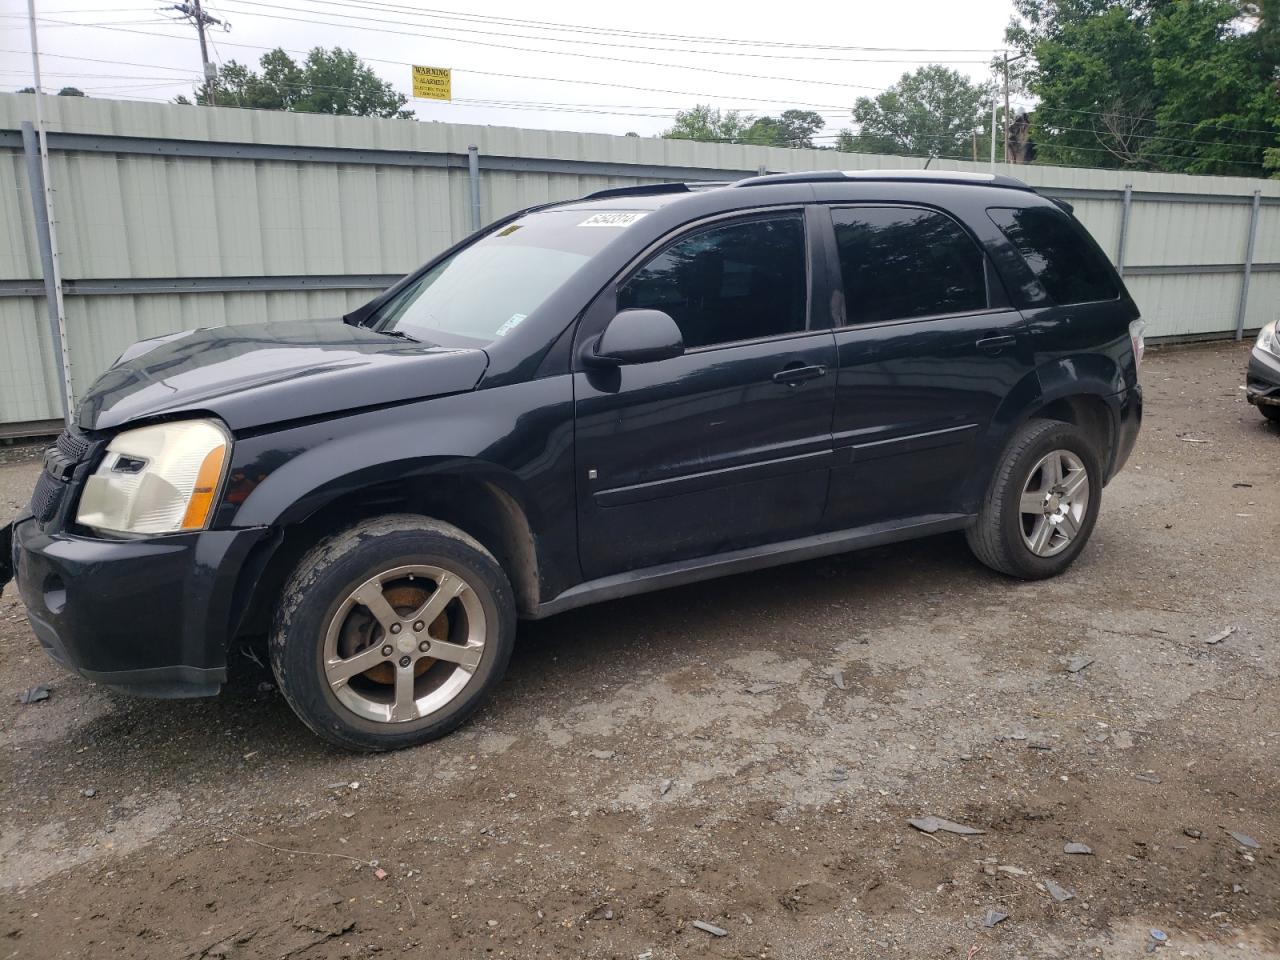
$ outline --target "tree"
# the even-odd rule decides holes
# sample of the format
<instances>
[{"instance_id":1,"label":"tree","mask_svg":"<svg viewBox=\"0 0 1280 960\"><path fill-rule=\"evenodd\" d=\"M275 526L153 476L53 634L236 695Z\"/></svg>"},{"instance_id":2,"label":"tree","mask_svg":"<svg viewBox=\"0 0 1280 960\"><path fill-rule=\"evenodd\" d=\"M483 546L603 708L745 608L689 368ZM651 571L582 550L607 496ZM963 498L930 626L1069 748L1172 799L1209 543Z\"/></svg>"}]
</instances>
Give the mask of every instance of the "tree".
<instances>
[{"instance_id":1,"label":"tree","mask_svg":"<svg viewBox=\"0 0 1280 960\"><path fill-rule=\"evenodd\" d=\"M697 104L690 110L678 112L673 126L661 134L662 138L706 141L737 142L755 119L734 110L724 112L707 104Z\"/></svg>"},{"instance_id":2,"label":"tree","mask_svg":"<svg viewBox=\"0 0 1280 960\"><path fill-rule=\"evenodd\" d=\"M88 97L85 93L79 89L71 86L67 86L60 89L57 94L58 96L75 97ZM16 91L19 93L35 93L34 87L29 86Z\"/></svg>"},{"instance_id":3,"label":"tree","mask_svg":"<svg viewBox=\"0 0 1280 960\"><path fill-rule=\"evenodd\" d=\"M767 116L756 118L742 135L740 142L792 148L814 148L813 136L825 126L825 120L818 112L790 109L782 112L778 118Z\"/></svg>"},{"instance_id":4,"label":"tree","mask_svg":"<svg viewBox=\"0 0 1280 960\"><path fill-rule=\"evenodd\" d=\"M1258 176L1267 149L1277 143L1277 70L1280 66L1272 0L1252 4L1241 0L1015 0L1016 18L1006 32L1006 41L1028 59L1019 63L1016 81L1039 102L1032 117L1032 135L1041 159L1056 163Z\"/></svg>"},{"instance_id":5,"label":"tree","mask_svg":"<svg viewBox=\"0 0 1280 960\"><path fill-rule=\"evenodd\" d=\"M315 47L300 66L284 50L278 48L263 55L259 63L261 73L235 61L228 61L220 70L214 85L215 98L219 104L269 110L410 119L415 115L411 110L402 109L409 99L382 80L351 51ZM201 87L195 94L197 104L206 104L205 92ZM176 102L191 102L180 96Z\"/></svg>"},{"instance_id":6,"label":"tree","mask_svg":"<svg viewBox=\"0 0 1280 960\"><path fill-rule=\"evenodd\" d=\"M974 135L982 130L988 94L957 71L941 65L930 64L904 74L898 82L873 98L859 97L852 110L855 129L841 132L837 148L845 151L924 156L932 154L947 157L969 157Z\"/></svg>"}]
</instances>

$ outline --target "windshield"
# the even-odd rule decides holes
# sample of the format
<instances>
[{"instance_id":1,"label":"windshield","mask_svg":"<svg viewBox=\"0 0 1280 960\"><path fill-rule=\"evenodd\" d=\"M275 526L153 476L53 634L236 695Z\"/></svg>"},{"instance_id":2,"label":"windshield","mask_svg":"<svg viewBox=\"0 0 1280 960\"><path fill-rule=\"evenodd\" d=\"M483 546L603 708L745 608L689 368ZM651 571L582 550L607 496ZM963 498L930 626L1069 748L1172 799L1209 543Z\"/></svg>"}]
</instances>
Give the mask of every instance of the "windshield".
<instances>
[{"instance_id":1,"label":"windshield","mask_svg":"<svg viewBox=\"0 0 1280 960\"><path fill-rule=\"evenodd\" d=\"M613 211L598 213L580 209L546 211L527 215L493 232L431 268L382 306L370 320L371 327L386 332L396 331L427 342L441 342L440 334L488 343L507 335L531 314L582 265L621 233L622 229L645 214L640 211Z\"/></svg>"}]
</instances>

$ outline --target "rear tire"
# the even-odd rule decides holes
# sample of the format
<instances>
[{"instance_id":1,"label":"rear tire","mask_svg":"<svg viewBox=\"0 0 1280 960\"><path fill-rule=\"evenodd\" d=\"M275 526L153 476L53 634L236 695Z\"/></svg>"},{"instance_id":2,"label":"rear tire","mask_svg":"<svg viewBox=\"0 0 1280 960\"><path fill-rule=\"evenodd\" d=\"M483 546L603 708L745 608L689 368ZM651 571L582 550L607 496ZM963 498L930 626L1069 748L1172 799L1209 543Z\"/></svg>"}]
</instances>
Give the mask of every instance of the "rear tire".
<instances>
[{"instance_id":1,"label":"rear tire","mask_svg":"<svg viewBox=\"0 0 1280 960\"><path fill-rule=\"evenodd\" d=\"M1257 408L1264 418L1274 423L1280 423L1280 406L1268 404L1259 404Z\"/></svg>"},{"instance_id":2,"label":"rear tire","mask_svg":"<svg viewBox=\"0 0 1280 960\"><path fill-rule=\"evenodd\" d=\"M362 522L317 544L298 564L278 605L270 641L270 661L282 693L298 717L320 737L350 750L383 751L417 745L449 733L470 717L505 671L514 642L516 616L511 586L497 561L481 544L453 525L417 515L391 515Z\"/></svg>"},{"instance_id":3,"label":"rear tire","mask_svg":"<svg viewBox=\"0 0 1280 960\"><path fill-rule=\"evenodd\" d=\"M1053 577L1069 567L1086 545L1096 521L1100 505L1103 473L1100 458L1086 435L1079 428L1061 421L1034 419L1021 426L1005 448L974 525L965 531L967 540L975 556L988 567L1015 578L1031 580Z\"/></svg>"}]
</instances>

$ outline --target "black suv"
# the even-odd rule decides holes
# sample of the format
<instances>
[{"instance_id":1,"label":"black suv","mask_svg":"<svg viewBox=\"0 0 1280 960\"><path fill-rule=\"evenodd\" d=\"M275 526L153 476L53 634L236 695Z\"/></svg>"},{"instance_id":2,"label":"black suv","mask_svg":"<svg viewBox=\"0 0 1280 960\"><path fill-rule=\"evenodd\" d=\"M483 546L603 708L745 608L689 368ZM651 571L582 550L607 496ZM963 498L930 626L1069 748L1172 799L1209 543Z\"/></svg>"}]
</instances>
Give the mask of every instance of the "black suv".
<instances>
[{"instance_id":1,"label":"black suv","mask_svg":"<svg viewBox=\"0 0 1280 960\"><path fill-rule=\"evenodd\" d=\"M1142 322L1120 279L1066 205L1045 199L1019 181L995 175L897 171L770 175L726 185L669 184L609 190L516 213L460 243L341 321L232 325L165 336L134 345L94 385L48 456L30 507L0 537L37 636L53 658L87 678L137 695L188 697L216 694L226 677L228 643L239 635L266 634L279 687L300 718L322 737L351 748L386 749L420 743L457 727L502 675L520 618L541 618L596 601L896 540L962 529L983 564L1027 580L1059 574L1081 553L1097 519L1102 488L1126 461L1140 427Z\"/></svg>"}]
</instances>

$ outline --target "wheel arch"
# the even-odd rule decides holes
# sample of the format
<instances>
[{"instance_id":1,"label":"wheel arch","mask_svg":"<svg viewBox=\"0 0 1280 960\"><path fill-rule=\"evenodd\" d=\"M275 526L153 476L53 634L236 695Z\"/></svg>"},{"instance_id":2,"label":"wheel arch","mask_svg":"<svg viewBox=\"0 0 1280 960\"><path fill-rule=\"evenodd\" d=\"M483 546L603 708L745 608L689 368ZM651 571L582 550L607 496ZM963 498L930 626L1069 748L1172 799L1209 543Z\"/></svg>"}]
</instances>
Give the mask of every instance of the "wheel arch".
<instances>
[{"instance_id":1,"label":"wheel arch","mask_svg":"<svg viewBox=\"0 0 1280 960\"><path fill-rule=\"evenodd\" d=\"M534 612L543 596L542 572L535 524L519 478L491 463L457 458L444 458L424 469L423 463L382 464L374 477L361 472L334 478L300 495L269 524L272 533L243 564L233 596L230 636L265 633L282 585L303 555L323 538L363 520L387 514L410 513L448 522L478 540L497 560L510 580L520 616Z\"/></svg>"}]
</instances>

